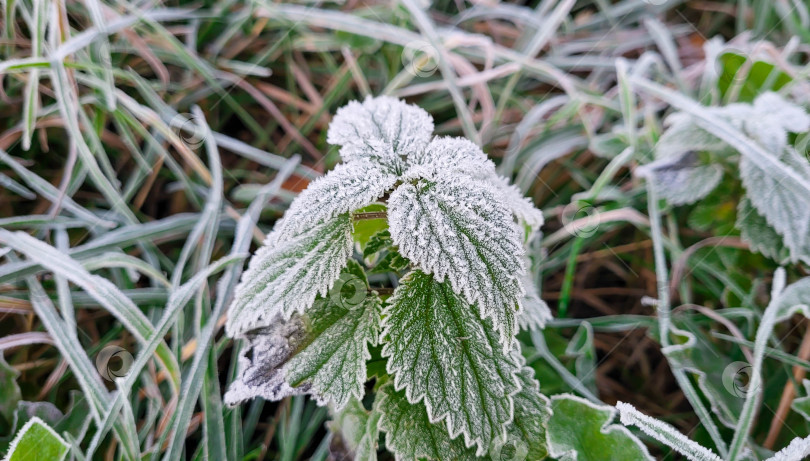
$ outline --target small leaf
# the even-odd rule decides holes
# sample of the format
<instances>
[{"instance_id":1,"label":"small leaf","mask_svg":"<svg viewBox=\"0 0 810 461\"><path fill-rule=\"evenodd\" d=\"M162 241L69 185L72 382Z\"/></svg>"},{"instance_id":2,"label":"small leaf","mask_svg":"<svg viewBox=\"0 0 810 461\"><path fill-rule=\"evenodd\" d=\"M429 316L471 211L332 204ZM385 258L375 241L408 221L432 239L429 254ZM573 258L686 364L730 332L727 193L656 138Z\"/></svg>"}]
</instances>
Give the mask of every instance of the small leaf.
<instances>
[{"instance_id":1,"label":"small leaf","mask_svg":"<svg viewBox=\"0 0 810 461\"><path fill-rule=\"evenodd\" d=\"M389 247L392 243L391 236L389 230L385 229L374 234L368 241L363 250L363 254L364 258L368 258L373 255Z\"/></svg>"},{"instance_id":2,"label":"small leaf","mask_svg":"<svg viewBox=\"0 0 810 461\"><path fill-rule=\"evenodd\" d=\"M293 201L282 222L280 232L283 237L292 237L317 224L363 207L367 206L393 186L397 179L396 175L385 172L375 165L367 161L357 161L339 165L322 177L313 182Z\"/></svg>"},{"instance_id":3,"label":"small leaf","mask_svg":"<svg viewBox=\"0 0 810 461\"><path fill-rule=\"evenodd\" d=\"M343 286L336 286L328 298L318 298L306 315L295 315L287 321L279 318L268 327L247 332L244 336L249 340L249 347L242 352L240 359L240 375L225 395L225 402L231 405L256 397L277 400L289 395L305 393L312 394L321 405L330 402L339 410L353 397L362 398L367 374L366 361L372 357L367 346L378 344L381 303L376 294L367 295L364 283L357 284L364 289L348 300L342 297Z\"/></svg>"},{"instance_id":4,"label":"small leaf","mask_svg":"<svg viewBox=\"0 0 810 461\"><path fill-rule=\"evenodd\" d=\"M690 151L720 151L727 148L726 143L702 129L697 125L692 117L684 113L676 113L669 116L666 121L668 127L656 144L654 152L656 160L661 160L677 158ZM712 107L706 110L713 110Z\"/></svg>"},{"instance_id":5,"label":"small leaf","mask_svg":"<svg viewBox=\"0 0 810 461\"><path fill-rule=\"evenodd\" d=\"M374 98L369 97L362 103L354 101L339 109L329 125L327 140L330 144L342 146L339 153L346 162L363 159L369 160L382 166L389 171L399 173L405 168L402 158L420 151L429 143L434 128L432 117L422 109L391 97L382 96Z\"/></svg>"},{"instance_id":6,"label":"small leaf","mask_svg":"<svg viewBox=\"0 0 810 461\"><path fill-rule=\"evenodd\" d=\"M420 459L441 460L466 460L475 458L475 450L466 447L461 437L452 440L443 424L432 424L423 404L410 404L404 392L395 390L393 384L389 383L380 388L377 394L375 408L381 413L380 428L386 433L385 446L397 455L397 459L408 460Z\"/></svg>"},{"instance_id":7,"label":"small leaf","mask_svg":"<svg viewBox=\"0 0 810 461\"><path fill-rule=\"evenodd\" d=\"M587 461L622 460L653 460L647 449L631 432L621 425L611 424L616 412L615 408L605 405L596 405L577 396L562 394L551 397L552 412L548 425L547 433L550 455L565 460Z\"/></svg>"},{"instance_id":8,"label":"small leaf","mask_svg":"<svg viewBox=\"0 0 810 461\"><path fill-rule=\"evenodd\" d=\"M512 395L520 389L515 376L519 368L511 353L503 351L490 324L479 317L475 308L454 293L450 286L421 271L414 271L404 277L385 310L383 356L389 357L387 371L393 376L397 390L405 389L408 401L415 404L423 400L431 423L444 421L452 439L463 433L466 446L477 445L479 455L483 454L493 440L503 437L505 426L512 420L513 408Z\"/></svg>"},{"instance_id":9,"label":"small leaf","mask_svg":"<svg viewBox=\"0 0 810 461\"><path fill-rule=\"evenodd\" d=\"M19 372L14 369L5 361L4 357L0 353L0 389L3 389L0 393L0 413L9 425L13 424L13 415L21 398L21 391L17 383Z\"/></svg>"},{"instance_id":10,"label":"small leaf","mask_svg":"<svg viewBox=\"0 0 810 461\"><path fill-rule=\"evenodd\" d=\"M638 175L650 177L659 194L671 204L676 206L694 203L709 194L721 181L723 174L723 167L719 164L700 164L697 153L693 151L688 151L679 156L673 156L658 160L638 168L636 171Z\"/></svg>"},{"instance_id":11,"label":"small leaf","mask_svg":"<svg viewBox=\"0 0 810 461\"><path fill-rule=\"evenodd\" d=\"M235 297L230 309L226 328L229 336L236 336L245 331L268 326L277 318L289 319L293 312L302 312L313 303L317 295L325 296L345 265L352 252L352 225L350 215L344 214L317 225L288 240L282 239L276 231L269 234L264 244L251 259L249 266L236 290Z\"/></svg>"},{"instance_id":12,"label":"small leaf","mask_svg":"<svg viewBox=\"0 0 810 461\"><path fill-rule=\"evenodd\" d=\"M37 461L41 460L56 461L62 461L66 456L70 447L59 434L37 417L33 417L20 430L10 446L8 455L5 459L8 461Z\"/></svg>"},{"instance_id":13,"label":"small leaf","mask_svg":"<svg viewBox=\"0 0 810 461\"><path fill-rule=\"evenodd\" d=\"M491 186L466 176L453 176L433 182L420 181L415 184L403 184L391 194L389 201L389 221L391 235L400 253L425 272L434 275L439 282L447 279L454 291L479 308L482 317L493 319L494 327L499 333L503 351L510 350L516 326L515 315L524 292L520 279L525 273L523 257L525 253L519 231L506 207L497 197L497 193Z\"/></svg>"},{"instance_id":14,"label":"small leaf","mask_svg":"<svg viewBox=\"0 0 810 461\"><path fill-rule=\"evenodd\" d=\"M338 439L340 447L343 451L342 456L336 459L352 459L356 461L377 461L377 444L379 436L379 422L381 415L378 411L368 412L359 400L351 398L345 407L335 415L333 419L328 425L330 430L333 434L333 440L330 446L330 451L339 447L332 447Z\"/></svg>"}]
</instances>

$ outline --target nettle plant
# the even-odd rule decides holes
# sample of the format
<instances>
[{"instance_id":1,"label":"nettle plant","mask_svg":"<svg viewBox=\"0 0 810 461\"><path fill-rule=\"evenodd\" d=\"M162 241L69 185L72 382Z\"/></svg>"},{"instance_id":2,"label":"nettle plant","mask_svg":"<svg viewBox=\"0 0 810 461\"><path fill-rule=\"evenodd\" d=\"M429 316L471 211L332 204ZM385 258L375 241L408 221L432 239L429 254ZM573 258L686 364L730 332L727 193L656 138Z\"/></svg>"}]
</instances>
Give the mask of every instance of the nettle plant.
<instances>
[{"instance_id":1,"label":"nettle plant","mask_svg":"<svg viewBox=\"0 0 810 461\"><path fill-rule=\"evenodd\" d=\"M540 393L531 368L525 367L515 335L519 327L542 328L551 315L528 274L525 246L544 223L542 213L497 171L494 165L476 144L461 138L433 137L433 119L423 109L386 96L350 103L338 111L329 128L327 142L339 146L343 163L310 185L296 199L251 260L229 312L227 334L248 341L240 356L239 375L226 394L225 401L233 405L258 396L273 401L295 394L309 394L334 412L331 429L355 459L375 459L380 432L386 432L385 447L399 458L467 459L499 452L509 439L519 440L520 460L546 457L546 423L551 412L549 400Z\"/></svg>"}]
</instances>

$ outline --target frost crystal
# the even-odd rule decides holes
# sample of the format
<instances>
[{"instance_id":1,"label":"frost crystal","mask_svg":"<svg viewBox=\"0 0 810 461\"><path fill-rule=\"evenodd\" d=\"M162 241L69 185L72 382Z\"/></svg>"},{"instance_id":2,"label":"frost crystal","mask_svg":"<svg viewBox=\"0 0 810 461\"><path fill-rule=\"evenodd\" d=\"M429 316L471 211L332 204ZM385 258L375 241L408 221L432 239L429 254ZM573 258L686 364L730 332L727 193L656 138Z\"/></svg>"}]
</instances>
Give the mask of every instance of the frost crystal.
<instances>
[{"instance_id":1,"label":"frost crystal","mask_svg":"<svg viewBox=\"0 0 810 461\"><path fill-rule=\"evenodd\" d=\"M372 160L396 172L401 172L403 167L403 157L419 152L428 144L432 135L433 127L432 117L422 109L391 97L382 96L375 98L368 97L363 103L353 101L338 110L329 127L326 140L331 144L342 146L340 153L342 158L347 162L359 159L367 159Z\"/></svg>"},{"instance_id":2,"label":"frost crystal","mask_svg":"<svg viewBox=\"0 0 810 461\"><path fill-rule=\"evenodd\" d=\"M377 345L380 326L381 300L373 294L350 308L343 307L332 298L319 298L305 316L294 315L288 322L277 317L271 326L246 333L251 346L241 353L239 377L231 386L225 397L226 403L233 404L259 396L269 400L278 400L286 396L301 393L311 393L321 405L330 402L340 410L352 397L363 398L363 384L366 380L366 361L371 358L367 344Z\"/></svg>"},{"instance_id":3,"label":"frost crystal","mask_svg":"<svg viewBox=\"0 0 810 461\"><path fill-rule=\"evenodd\" d=\"M318 294L326 295L350 256L352 249L352 224L350 215L345 214L319 224L292 238L284 240L277 230L268 235L264 245L251 259L249 266L236 290L235 297L230 310L226 327L228 335L235 336L244 331L270 325L271 320L280 315L287 320L293 312L302 312L312 304Z\"/></svg>"},{"instance_id":4,"label":"frost crystal","mask_svg":"<svg viewBox=\"0 0 810 461\"><path fill-rule=\"evenodd\" d=\"M396 175L385 172L375 165L365 160L361 160L337 166L323 177L310 184L293 202L285 215L281 231L284 236L293 236L302 231L325 220L334 218L339 215L350 212L368 205L393 186L397 179Z\"/></svg>"},{"instance_id":5,"label":"frost crystal","mask_svg":"<svg viewBox=\"0 0 810 461\"><path fill-rule=\"evenodd\" d=\"M505 350L510 348L515 328L515 315L524 292L520 279L525 273L522 257L524 253L520 235L507 210L492 187L466 176L452 176L434 182L420 181L415 184L404 184L391 194L389 201L389 222L391 235L401 254L417 264L419 268L435 276L438 281L448 279L454 291L463 295L468 302L478 307L482 318L492 318Z\"/></svg>"}]
</instances>

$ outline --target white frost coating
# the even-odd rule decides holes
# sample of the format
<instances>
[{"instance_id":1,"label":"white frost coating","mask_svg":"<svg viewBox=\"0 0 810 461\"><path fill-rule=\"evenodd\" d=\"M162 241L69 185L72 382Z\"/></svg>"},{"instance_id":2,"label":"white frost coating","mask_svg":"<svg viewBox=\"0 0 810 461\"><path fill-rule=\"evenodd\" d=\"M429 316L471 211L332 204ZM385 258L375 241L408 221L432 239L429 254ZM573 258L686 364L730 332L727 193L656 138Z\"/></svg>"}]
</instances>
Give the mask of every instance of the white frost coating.
<instances>
[{"instance_id":1,"label":"white frost coating","mask_svg":"<svg viewBox=\"0 0 810 461\"><path fill-rule=\"evenodd\" d=\"M438 283L433 276L415 270L405 277L387 304L383 324L383 337L387 338L382 351L383 356L388 357L387 370L394 378L395 389L405 389L408 401L414 405L423 400L431 423L437 423L444 420L451 439L463 434L466 446L477 445L478 456L485 454L492 441L505 435L505 426L512 421L514 407L512 396L520 390L517 374L520 367L511 351L503 351L491 326L477 315L472 307L454 292L447 283Z\"/></svg>"},{"instance_id":2,"label":"white frost coating","mask_svg":"<svg viewBox=\"0 0 810 461\"><path fill-rule=\"evenodd\" d=\"M408 169L403 176L404 181L422 178L433 180L456 173L461 173L480 178L490 178L496 175L495 165L486 155L478 145L466 139L457 137L434 138L423 150L418 151L407 158Z\"/></svg>"},{"instance_id":3,"label":"white frost coating","mask_svg":"<svg viewBox=\"0 0 810 461\"><path fill-rule=\"evenodd\" d=\"M719 164L701 164L696 151L690 150L678 156L673 155L659 159L638 168L634 171L638 176L650 178L661 196L665 198L670 204L676 206L694 203L709 194L721 181L723 174L723 167Z\"/></svg>"},{"instance_id":4,"label":"white frost coating","mask_svg":"<svg viewBox=\"0 0 810 461\"><path fill-rule=\"evenodd\" d=\"M7 457L2 458L4 461L11 458L14 455L18 445L21 441L27 432L34 424L38 424L47 430L56 440L60 444L65 447L62 460L69 450L71 446L57 432L41 419L37 416L32 416L17 433L16 435L10 443L7 450ZM17 453L14 459L21 458L27 458L32 455L34 459L36 455L29 452L24 453Z\"/></svg>"},{"instance_id":5,"label":"white frost coating","mask_svg":"<svg viewBox=\"0 0 810 461\"><path fill-rule=\"evenodd\" d=\"M541 299L536 286L530 275L528 270L521 280L525 289L525 293L522 302L522 309L518 312L517 321L520 328L525 330L538 329L543 329L547 323L553 318L551 311L546 302ZM528 260L525 265L528 267Z\"/></svg>"},{"instance_id":6,"label":"white frost coating","mask_svg":"<svg viewBox=\"0 0 810 461\"><path fill-rule=\"evenodd\" d=\"M384 171L374 164L363 159L338 165L324 176L314 181L295 199L285 214L281 232L286 237L292 236L326 220L367 206L393 186L397 179L396 175Z\"/></svg>"},{"instance_id":7,"label":"white frost coating","mask_svg":"<svg viewBox=\"0 0 810 461\"><path fill-rule=\"evenodd\" d=\"M230 307L226 329L229 336L236 336L245 331L267 326L278 314L288 320L293 312L302 312L312 304L318 294L325 296L347 262L353 247L351 218L347 213L314 226L291 239L282 239L277 230L269 234L263 247L256 252L235 291L234 300ZM277 225L284 227L283 221Z\"/></svg>"},{"instance_id":8,"label":"white frost coating","mask_svg":"<svg viewBox=\"0 0 810 461\"><path fill-rule=\"evenodd\" d=\"M632 405L622 402L618 402L615 407L620 411L621 423L626 426L635 425L643 432L655 439L687 457L690 461L721 461L721 458L710 450L689 439L673 427L663 422L643 414L636 410Z\"/></svg>"},{"instance_id":9,"label":"white frost coating","mask_svg":"<svg viewBox=\"0 0 810 461\"><path fill-rule=\"evenodd\" d=\"M492 318L504 350L511 348L515 327L515 317L524 293L521 278L525 273L521 235L508 210L498 198L493 187L467 176L461 175L441 179L435 182L421 180L415 184L405 183L392 193L389 199L389 223L391 235L401 254L412 261L426 273L433 274L439 282L447 279L455 292L463 295L468 302L478 307L482 318Z\"/></svg>"},{"instance_id":10,"label":"white frost coating","mask_svg":"<svg viewBox=\"0 0 810 461\"><path fill-rule=\"evenodd\" d=\"M432 118L426 111L414 105L409 105L403 101L385 96L373 98L369 97L363 102L353 101L338 110L330 124L327 135L327 140L330 144L342 146L340 153L345 162L361 159L372 160L396 172L401 172L404 166L403 158L422 150L430 140L434 126Z\"/></svg>"},{"instance_id":11,"label":"white frost coating","mask_svg":"<svg viewBox=\"0 0 810 461\"><path fill-rule=\"evenodd\" d=\"M506 206L510 209L515 218L522 224L531 228L532 232L538 232L544 223L544 217L542 211L536 208L534 204L529 198L525 197L521 190L515 185L509 183L509 180L505 177L497 175L491 181L499 193Z\"/></svg>"},{"instance_id":12,"label":"white frost coating","mask_svg":"<svg viewBox=\"0 0 810 461\"><path fill-rule=\"evenodd\" d=\"M225 395L225 403L232 405L257 397L278 401L286 396L304 393L312 394L320 405L330 403L338 410L342 409L351 397L362 398L367 374L366 361L372 357L367 346L377 344L380 327L381 300L375 295L367 297L361 304L349 309L333 304L330 299L319 298L305 316L295 315L288 320L277 317L270 327L249 331L244 336L251 344L241 352L239 360L239 374Z\"/></svg>"},{"instance_id":13,"label":"white frost coating","mask_svg":"<svg viewBox=\"0 0 810 461\"><path fill-rule=\"evenodd\" d=\"M775 455L766 461L801 461L810 455L810 437L805 438L794 438L789 445L775 454Z\"/></svg>"}]
</instances>

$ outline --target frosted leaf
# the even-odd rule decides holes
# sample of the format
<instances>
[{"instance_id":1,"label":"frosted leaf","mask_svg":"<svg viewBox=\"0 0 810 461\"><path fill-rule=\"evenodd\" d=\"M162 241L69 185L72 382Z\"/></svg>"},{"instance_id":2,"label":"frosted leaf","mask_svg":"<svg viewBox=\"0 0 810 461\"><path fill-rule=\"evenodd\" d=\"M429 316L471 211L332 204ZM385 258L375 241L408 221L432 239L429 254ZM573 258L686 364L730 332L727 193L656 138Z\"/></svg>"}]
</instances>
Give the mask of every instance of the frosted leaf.
<instances>
[{"instance_id":1,"label":"frosted leaf","mask_svg":"<svg viewBox=\"0 0 810 461\"><path fill-rule=\"evenodd\" d=\"M512 420L513 410L512 395L520 389L516 377L519 367L511 352L504 352L490 324L479 317L474 308L456 294L446 282L442 283L422 271L413 271L404 277L389 302L384 315L383 347L382 355L388 357L387 372L393 376L396 390L405 389L408 401L414 404L424 402L430 422L444 421L452 439L462 433L467 446L477 445L478 454L483 455L492 441L504 435L506 425Z\"/></svg>"},{"instance_id":2,"label":"frosted leaf","mask_svg":"<svg viewBox=\"0 0 810 461\"><path fill-rule=\"evenodd\" d=\"M444 137L442 138L435 138L422 150L418 151L407 158L408 169L403 176L404 180L423 178L434 180L455 173L461 173L480 178L489 178L496 175L495 166L478 145L464 138L456 137Z\"/></svg>"},{"instance_id":3,"label":"frosted leaf","mask_svg":"<svg viewBox=\"0 0 810 461\"><path fill-rule=\"evenodd\" d=\"M775 229L783 238L784 245L790 250L790 260L796 262L810 247L810 208L807 203L807 197L798 196L787 187L782 184L783 178L775 177L776 172L765 172L745 157L740 159L740 175L747 192L747 196L759 213L765 217L769 225ZM797 174L810 181L810 164L792 149L786 149L780 159Z\"/></svg>"},{"instance_id":4,"label":"frosted leaf","mask_svg":"<svg viewBox=\"0 0 810 461\"><path fill-rule=\"evenodd\" d=\"M776 93L768 92L757 97L753 105L753 113L744 120L744 127L746 132L768 150L773 153L781 153L787 145L787 132L794 132L801 133L810 131L810 118L803 108L788 102Z\"/></svg>"},{"instance_id":5,"label":"frosted leaf","mask_svg":"<svg viewBox=\"0 0 810 461\"><path fill-rule=\"evenodd\" d=\"M286 321L279 317L268 327L250 331L245 335L251 344L240 356L240 375L225 395L225 402L232 405L256 397L275 400L298 393L312 394L320 404L331 403L339 410L353 397L362 398L364 391L363 385L366 380L366 361L371 358L368 348L368 344L377 345L379 336L381 303L377 295L370 295L358 303L344 307L340 297L318 298L310 310L303 316L296 314Z\"/></svg>"},{"instance_id":6,"label":"frosted leaf","mask_svg":"<svg viewBox=\"0 0 810 461\"><path fill-rule=\"evenodd\" d=\"M357 398L351 398L345 407L335 415L332 421L328 423L329 428L333 435L330 445L330 454L335 459L351 459L357 461L377 461L377 445L379 434L379 421L382 413L376 411L368 412Z\"/></svg>"},{"instance_id":7,"label":"frosted leaf","mask_svg":"<svg viewBox=\"0 0 810 461\"><path fill-rule=\"evenodd\" d=\"M710 450L689 439L678 431L677 429L668 424L643 414L636 410L632 405L622 402L618 402L615 407L620 411L621 422L626 426L635 425L643 432L654 439L683 455L688 459L692 461L721 461L721 458Z\"/></svg>"},{"instance_id":8,"label":"frosted leaf","mask_svg":"<svg viewBox=\"0 0 810 461\"><path fill-rule=\"evenodd\" d=\"M467 448L461 438L451 439L445 427L441 424L432 424L423 404L410 404L404 392L395 390L390 382L379 389L376 397L375 410L381 412L380 429L386 433L384 446L396 454L396 460L413 460L418 459L441 460L462 460L475 459L475 449Z\"/></svg>"},{"instance_id":9,"label":"frosted leaf","mask_svg":"<svg viewBox=\"0 0 810 461\"><path fill-rule=\"evenodd\" d=\"M524 274L522 238L509 212L497 196L497 192L489 185L465 176L455 176L432 182L423 181L401 185L389 198L389 217L390 233L401 254L427 273L433 274L438 281L448 280L454 291L479 308L482 318L492 318L504 350L511 348L515 326L515 316L524 292L520 279Z\"/></svg>"},{"instance_id":10,"label":"frosted leaf","mask_svg":"<svg viewBox=\"0 0 810 461\"><path fill-rule=\"evenodd\" d=\"M547 437L550 455L559 459L583 461L624 460L640 461L645 460L653 461L645 445L626 428L620 425L611 423L615 416L615 408L605 405L597 405L585 399L569 394L559 394L551 397L552 415L548 422Z\"/></svg>"},{"instance_id":11,"label":"frosted leaf","mask_svg":"<svg viewBox=\"0 0 810 461\"><path fill-rule=\"evenodd\" d=\"M364 102L352 101L337 111L329 126L327 140L330 144L342 146L339 153L346 162L361 159L371 160L395 172L401 172L404 167L403 158L420 151L428 144L432 135L433 127L432 117L423 109L392 97L381 96L374 98L368 97Z\"/></svg>"},{"instance_id":12,"label":"frosted leaf","mask_svg":"<svg viewBox=\"0 0 810 461\"><path fill-rule=\"evenodd\" d=\"M790 257L788 249L784 245L781 237L768 223L765 217L761 215L751 203L750 199L744 196L738 204L736 226L741 232L741 239L747 243L751 251L758 252L769 258L781 263L788 261ZM810 249L806 249L803 253L801 257L810 262Z\"/></svg>"},{"instance_id":13,"label":"frosted leaf","mask_svg":"<svg viewBox=\"0 0 810 461\"><path fill-rule=\"evenodd\" d=\"M514 415L513 422L507 427L508 439L518 444L525 444L526 453L525 460L538 460L545 459L548 455L548 448L546 440L546 426L551 415L550 402L548 398L540 392L538 382L534 378L534 370L524 366L517 375L521 385L521 390L513 396L514 404Z\"/></svg>"},{"instance_id":14,"label":"frosted leaf","mask_svg":"<svg viewBox=\"0 0 810 461\"><path fill-rule=\"evenodd\" d=\"M810 455L810 437L806 438L796 438L792 440L788 446L778 452L766 461L801 461Z\"/></svg>"},{"instance_id":15,"label":"frosted leaf","mask_svg":"<svg viewBox=\"0 0 810 461\"><path fill-rule=\"evenodd\" d=\"M691 151L716 151L724 149L726 145L723 141L697 126L689 115L682 113L676 113L669 116L666 121L668 127L659 139L655 146L655 159L668 159L680 157L686 152Z\"/></svg>"},{"instance_id":16,"label":"frosted leaf","mask_svg":"<svg viewBox=\"0 0 810 461\"><path fill-rule=\"evenodd\" d=\"M322 177L311 183L292 203L284 218L281 231L283 235L295 235L318 223L358 209L370 204L393 186L397 179L396 175L384 171L377 166L364 160L339 165Z\"/></svg>"},{"instance_id":17,"label":"frosted leaf","mask_svg":"<svg viewBox=\"0 0 810 461\"><path fill-rule=\"evenodd\" d=\"M694 203L709 194L719 183L723 175L723 167L719 164L701 165L696 151L688 151L679 156L672 156L654 161L637 169L636 173L640 176L649 178L661 196L671 204L676 206Z\"/></svg>"},{"instance_id":18,"label":"frosted leaf","mask_svg":"<svg viewBox=\"0 0 810 461\"><path fill-rule=\"evenodd\" d=\"M522 309L518 312L517 321L520 328L525 330L538 329L543 329L548 321L550 321L553 317L547 303L540 298L537 287L527 271L521 280L525 289L525 293L522 302ZM526 264L528 268L528 262Z\"/></svg>"},{"instance_id":19,"label":"frosted leaf","mask_svg":"<svg viewBox=\"0 0 810 461\"><path fill-rule=\"evenodd\" d=\"M293 312L302 312L312 304L318 294L325 296L352 253L352 224L350 214L344 214L314 226L292 238L281 239L278 231L270 232L264 244L251 259L249 266L235 292L235 297L229 310L226 330L229 336L236 336L244 331L268 326L279 316L287 320ZM284 227L283 221L276 226Z\"/></svg>"},{"instance_id":20,"label":"frosted leaf","mask_svg":"<svg viewBox=\"0 0 810 461\"><path fill-rule=\"evenodd\" d=\"M464 138L457 138L445 137L435 139L422 151L408 157L409 168L403 176L403 180L425 179L435 181L453 174L462 174L492 185L498 196L512 212L518 221L536 231L543 225L543 215L523 193L506 178L497 174L494 164L476 144Z\"/></svg>"}]
</instances>

